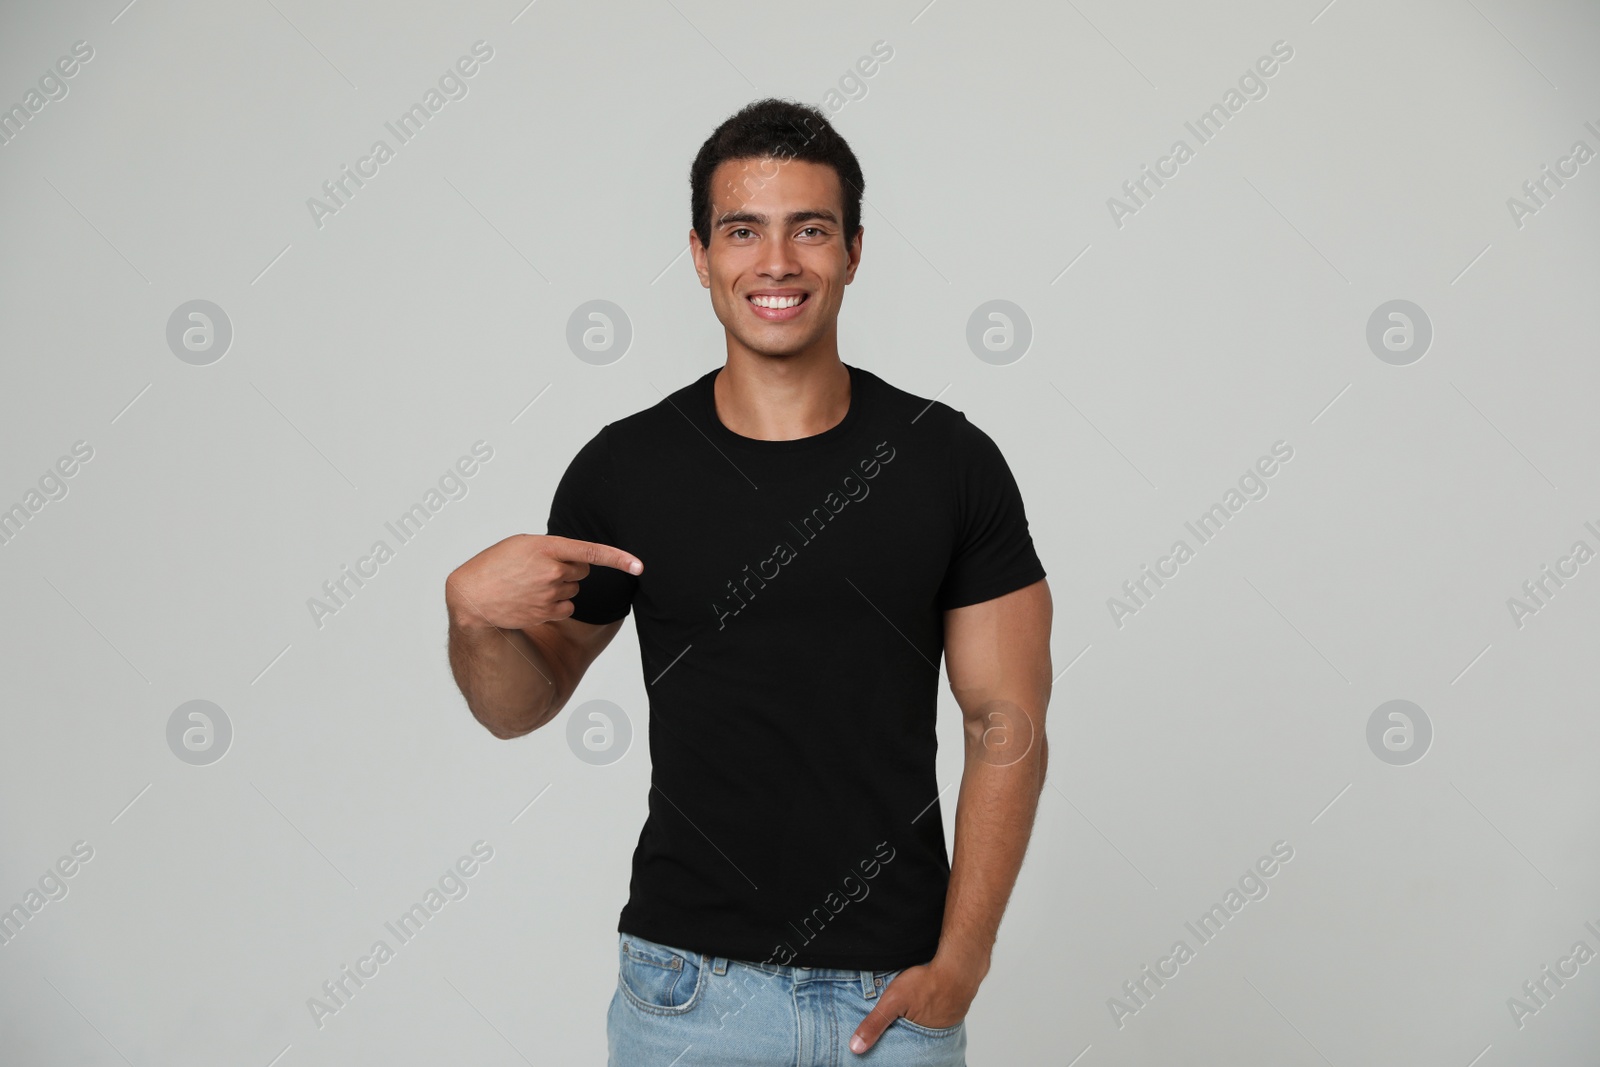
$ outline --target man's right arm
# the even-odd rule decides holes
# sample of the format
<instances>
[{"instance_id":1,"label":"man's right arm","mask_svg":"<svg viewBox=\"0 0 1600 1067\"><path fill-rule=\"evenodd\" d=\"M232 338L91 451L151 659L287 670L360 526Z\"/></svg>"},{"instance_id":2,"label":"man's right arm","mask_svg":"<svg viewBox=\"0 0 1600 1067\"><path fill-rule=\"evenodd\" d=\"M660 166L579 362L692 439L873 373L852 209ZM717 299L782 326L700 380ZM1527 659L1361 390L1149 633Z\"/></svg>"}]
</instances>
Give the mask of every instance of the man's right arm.
<instances>
[{"instance_id":1,"label":"man's right arm","mask_svg":"<svg viewBox=\"0 0 1600 1067\"><path fill-rule=\"evenodd\" d=\"M587 669L621 627L622 619L599 625L574 620L572 599L592 565L609 566L638 575L644 566L635 556L606 545L553 536L516 535L488 548L453 571L446 581L446 604L449 617L449 657L453 675L474 716L497 737L509 739L531 732L554 718L570 698Z\"/></svg>"}]
</instances>

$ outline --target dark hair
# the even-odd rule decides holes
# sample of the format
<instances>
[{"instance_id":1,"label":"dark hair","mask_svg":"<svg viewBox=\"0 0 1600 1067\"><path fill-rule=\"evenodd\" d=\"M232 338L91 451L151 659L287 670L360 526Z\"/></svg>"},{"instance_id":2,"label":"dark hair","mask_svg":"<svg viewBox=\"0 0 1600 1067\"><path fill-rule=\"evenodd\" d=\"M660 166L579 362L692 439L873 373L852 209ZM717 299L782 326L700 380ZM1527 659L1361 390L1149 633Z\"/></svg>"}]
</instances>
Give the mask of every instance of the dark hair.
<instances>
[{"instance_id":1,"label":"dark hair","mask_svg":"<svg viewBox=\"0 0 1600 1067\"><path fill-rule=\"evenodd\" d=\"M782 162L796 159L831 166L839 177L843 203L845 240L848 245L859 227L864 178L854 153L818 107L775 98L753 101L719 125L700 147L690 171L692 221L703 245L710 245L711 179L719 164L728 161L772 156Z\"/></svg>"}]
</instances>

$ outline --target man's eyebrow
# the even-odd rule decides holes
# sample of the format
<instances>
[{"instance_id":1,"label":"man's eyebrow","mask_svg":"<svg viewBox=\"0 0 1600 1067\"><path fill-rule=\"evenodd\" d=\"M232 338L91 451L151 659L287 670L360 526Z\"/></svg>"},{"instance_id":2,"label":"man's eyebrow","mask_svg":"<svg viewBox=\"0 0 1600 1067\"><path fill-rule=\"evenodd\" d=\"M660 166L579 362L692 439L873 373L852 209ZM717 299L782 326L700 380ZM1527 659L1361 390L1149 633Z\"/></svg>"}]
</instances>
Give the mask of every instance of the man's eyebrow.
<instances>
[{"instance_id":1,"label":"man's eyebrow","mask_svg":"<svg viewBox=\"0 0 1600 1067\"><path fill-rule=\"evenodd\" d=\"M717 218L715 226L720 227L735 223L766 225L769 220L765 214L743 211L728 211ZM785 219L790 226L800 222L816 220L830 222L838 226L839 220L833 212L826 210L804 210L790 213Z\"/></svg>"},{"instance_id":2,"label":"man's eyebrow","mask_svg":"<svg viewBox=\"0 0 1600 1067\"><path fill-rule=\"evenodd\" d=\"M808 210L791 213L788 217L788 224L793 225L799 222L815 220L831 222L837 225L839 220L833 212L826 210Z\"/></svg>"}]
</instances>

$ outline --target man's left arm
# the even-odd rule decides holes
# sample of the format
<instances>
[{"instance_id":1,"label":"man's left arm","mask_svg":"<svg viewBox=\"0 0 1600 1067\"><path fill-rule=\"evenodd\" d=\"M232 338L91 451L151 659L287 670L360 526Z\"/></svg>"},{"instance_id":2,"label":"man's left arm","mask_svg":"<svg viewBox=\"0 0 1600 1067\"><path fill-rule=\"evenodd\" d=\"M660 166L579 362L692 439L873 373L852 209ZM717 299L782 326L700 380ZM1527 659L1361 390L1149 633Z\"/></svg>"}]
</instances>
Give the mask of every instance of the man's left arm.
<instances>
[{"instance_id":1,"label":"man's left arm","mask_svg":"<svg viewBox=\"0 0 1600 1067\"><path fill-rule=\"evenodd\" d=\"M858 1053L866 1051L898 1016L931 1028L949 1027L964 1019L988 968L999 924L1023 860L1046 775L1048 752L1044 721L1052 683L1049 644L1053 603L1044 579L1003 596L945 612L945 662L950 686L964 717L965 760L957 806L955 840L941 936L935 956L929 963L905 969L891 982L852 1039L851 1048Z\"/></svg>"}]
</instances>

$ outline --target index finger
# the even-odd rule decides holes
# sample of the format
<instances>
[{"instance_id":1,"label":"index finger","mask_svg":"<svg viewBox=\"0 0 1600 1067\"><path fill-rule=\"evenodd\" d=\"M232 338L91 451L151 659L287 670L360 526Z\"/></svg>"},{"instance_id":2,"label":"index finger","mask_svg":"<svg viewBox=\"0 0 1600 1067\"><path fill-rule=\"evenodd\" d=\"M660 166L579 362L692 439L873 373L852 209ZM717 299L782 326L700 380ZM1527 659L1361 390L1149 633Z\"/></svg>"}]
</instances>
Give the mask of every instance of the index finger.
<instances>
[{"instance_id":1,"label":"index finger","mask_svg":"<svg viewBox=\"0 0 1600 1067\"><path fill-rule=\"evenodd\" d=\"M642 573L643 563L636 557L613 546L557 536L551 539L556 542L556 557L564 561L579 562L622 570L635 575Z\"/></svg>"}]
</instances>

